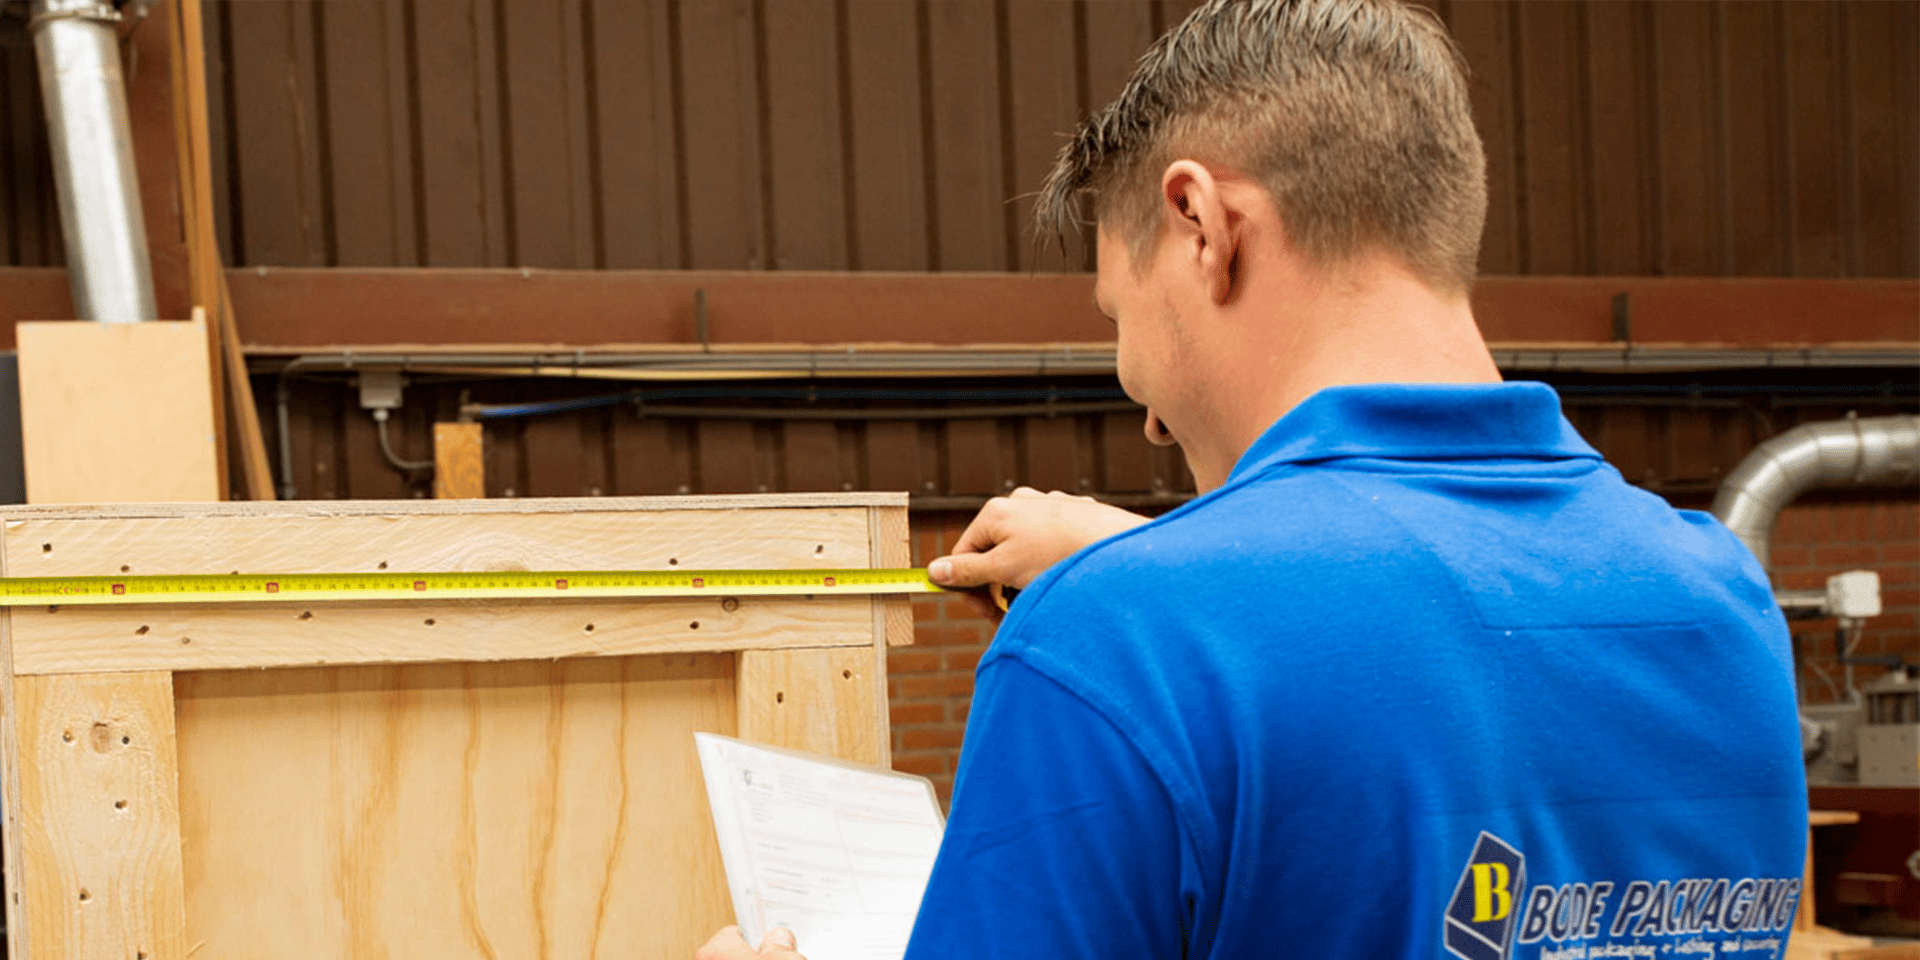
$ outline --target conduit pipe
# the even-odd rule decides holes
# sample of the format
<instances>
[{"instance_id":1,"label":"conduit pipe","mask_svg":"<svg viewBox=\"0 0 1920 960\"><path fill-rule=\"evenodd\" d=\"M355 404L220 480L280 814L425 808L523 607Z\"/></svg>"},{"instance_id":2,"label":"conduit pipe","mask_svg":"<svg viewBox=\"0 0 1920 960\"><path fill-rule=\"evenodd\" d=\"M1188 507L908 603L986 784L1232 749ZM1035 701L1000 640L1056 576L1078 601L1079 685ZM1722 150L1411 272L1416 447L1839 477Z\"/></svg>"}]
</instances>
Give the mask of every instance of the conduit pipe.
<instances>
[{"instance_id":1,"label":"conduit pipe","mask_svg":"<svg viewBox=\"0 0 1920 960\"><path fill-rule=\"evenodd\" d=\"M134 158L116 26L121 15L108 0L32 0L30 19L50 136L51 150L76 318L120 323L152 320L158 316Z\"/></svg>"},{"instance_id":2,"label":"conduit pipe","mask_svg":"<svg viewBox=\"0 0 1920 960\"><path fill-rule=\"evenodd\" d=\"M1761 444L1731 472L1719 489L1711 510L1755 554L1764 569L1770 565L1769 541L1780 511L1806 490L1832 486L1920 484L1920 417L1902 415L1867 418L1849 418L1801 425Z\"/></svg>"}]
</instances>

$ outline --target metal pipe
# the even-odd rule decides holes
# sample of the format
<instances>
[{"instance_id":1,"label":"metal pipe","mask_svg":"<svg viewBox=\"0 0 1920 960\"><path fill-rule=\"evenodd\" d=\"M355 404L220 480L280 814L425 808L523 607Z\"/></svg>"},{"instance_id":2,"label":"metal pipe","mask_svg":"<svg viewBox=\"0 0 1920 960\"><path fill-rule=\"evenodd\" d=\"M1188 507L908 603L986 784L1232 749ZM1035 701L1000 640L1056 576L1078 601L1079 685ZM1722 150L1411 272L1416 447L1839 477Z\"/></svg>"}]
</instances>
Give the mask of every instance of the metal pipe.
<instances>
[{"instance_id":1,"label":"metal pipe","mask_svg":"<svg viewBox=\"0 0 1920 960\"><path fill-rule=\"evenodd\" d=\"M1717 494L1711 511L1758 557L1763 568L1769 566L1769 541L1780 510L1805 491L1821 487L1874 484L1913 484L1920 481L1920 417L1902 415L1867 418L1850 418L1802 425L1761 444L1728 475Z\"/></svg>"},{"instance_id":2,"label":"metal pipe","mask_svg":"<svg viewBox=\"0 0 1920 960\"><path fill-rule=\"evenodd\" d=\"M116 27L121 15L107 0L34 0L31 6L31 25L50 136L51 150L76 318L120 323L152 320L158 317L134 157Z\"/></svg>"}]
</instances>

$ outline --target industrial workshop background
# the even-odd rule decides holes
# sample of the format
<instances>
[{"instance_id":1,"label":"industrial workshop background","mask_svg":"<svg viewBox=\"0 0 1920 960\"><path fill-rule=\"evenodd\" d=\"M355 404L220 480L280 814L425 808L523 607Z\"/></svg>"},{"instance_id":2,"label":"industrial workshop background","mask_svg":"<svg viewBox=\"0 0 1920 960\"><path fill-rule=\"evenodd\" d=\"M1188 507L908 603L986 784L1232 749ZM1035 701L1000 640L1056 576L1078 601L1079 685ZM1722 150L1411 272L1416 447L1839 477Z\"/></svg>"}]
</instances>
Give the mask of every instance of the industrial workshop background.
<instances>
[{"instance_id":1,"label":"industrial workshop background","mask_svg":"<svg viewBox=\"0 0 1920 960\"><path fill-rule=\"evenodd\" d=\"M1158 511L1189 498L1193 483L1173 453L1149 447L1097 348L1112 335L1087 302L1091 252L1084 236L1057 250L1030 237L1028 203L1066 129L1114 93L1139 50L1192 6L1184 0L524 0L354 3L207 0L204 17L217 228L281 497L398 498L432 495L432 424L466 418L484 422L486 495L522 497L874 489L912 492L916 563L941 555L982 500L1024 482ZM1630 480L1683 506L1706 508L1723 479L1760 443L1804 423L1909 412L1920 405L1913 344L1920 336L1920 4L1908 2L1435 2L1471 64L1476 115L1488 147L1491 202L1476 309L1505 369L1558 386L1578 427ZM1920 661L1920 513L1914 488L1871 486L1807 493L1784 511L1772 544L1777 587L1818 588L1845 569L1877 570L1885 609L1851 639L1853 657ZM0 311L6 321L71 315L32 46L16 10L0 27ZM918 644L891 653L894 763L949 788L988 623L958 599L919 601ZM163 317L185 315L165 36L134 26L127 41L133 117L154 260ZM748 369L774 344L819 346L811 367L764 377L647 377L585 362L611 345L728 354ZM354 356L403 354L418 344L386 451L360 392ZM1794 624L1806 699L1834 700L1845 684L1830 619ZM927 344L927 366L828 363L874 343ZM1863 661L1856 683L1886 671Z\"/></svg>"}]
</instances>

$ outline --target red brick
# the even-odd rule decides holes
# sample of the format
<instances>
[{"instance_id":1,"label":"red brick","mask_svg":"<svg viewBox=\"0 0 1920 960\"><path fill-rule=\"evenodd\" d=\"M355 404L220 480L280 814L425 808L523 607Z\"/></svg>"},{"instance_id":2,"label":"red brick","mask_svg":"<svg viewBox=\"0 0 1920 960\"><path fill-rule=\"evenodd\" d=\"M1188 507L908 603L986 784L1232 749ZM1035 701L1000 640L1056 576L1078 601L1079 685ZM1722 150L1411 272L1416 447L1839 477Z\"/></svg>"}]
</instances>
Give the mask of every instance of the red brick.
<instances>
[{"instance_id":1,"label":"red brick","mask_svg":"<svg viewBox=\"0 0 1920 960\"><path fill-rule=\"evenodd\" d=\"M1882 586L1902 586L1920 582L1920 564L1896 563L1889 564L1884 561L1874 569L1879 573ZM1883 557L1886 551L1883 546Z\"/></svg>"},{"instance_id":2,"label":"red brick","mask_svg":"<svg viewBox=\"0 0 1920 960\"><path fill-rule=\"evenodd\" d=\"M974 650L950 652L946 654L945 663L948 670L957 671L973 672L984 653L983 648Z\"/></svg>"},{"instance_id":3,"label":"red brick","mask_svg":"<svg viewBox=\"0 0 1920 960\"><path fill-rule=\"evenodd\" d=\"M901 700L910 700L957 696L970 696L973 688L972 676L966 674L941 673L932 675L899 677L894 680L897 692L892 699Z\"/></svg>"},{"instance_id":4,"label":"red brick","mask_svg":"<svg viewBox=\"0 0 1920 960\"><path fill-rule=\"evenodd\" d=\"M1895 633L1913 632L1916 628L1916 617L1914 613L1901 611L1888 611L1881 616L1870 621L1870 629Z\"/></svg>"},{"instance_id":5,"label":"red brick","mask_svg":"<svg viewBox=\"0 0 1920 960\"><path fill-rule=\"evenodd\" d=\"M992 637L992 629L983 621L965 621L958 623L936 623L916 628L916 645L921 647L940 646L985 646Z\"/></svg>"},{"instance_id":6,"label":"red brick","mask_svg":"<svg viewBox=\"0 0 1920 960\"><path fill-rule=\"evenodd\" d=\"M1897 541L1884 542L1881 547L1883 561L1893 563L1920 563L1920 541Z\"/></svg>"},{"instance_id":7,"label":"red brick","mask_svg":"<svg viewBox=\"0 0 1920 960\"><path fill-rule=\"evenodd\" d=\"M944 618L944 605L935 601L939 598L928 597L914 598L910 605L913 617L916 623L936 622Z\"/></svg>"},{"instance_id":8,"label":"red brick","mask_svg":"<svg viewBox=\"0 0 1920 960\"><path fill-rule=\"evenodd\" d=\"M958 727L929 727L907 729L901 733L901 742L903 749L908 751L958 749L963 741L963 729Z\"/></svg>"},{"instance_id":9,"label":"red brick","mask_svg":"<svg viewBox=\"0 0 1920 960\"><path fill-rule=\"evenodd\" d=\"M952 757L944 753L918 754L906 754L896 753L892 761L893 768L898 771L932 778L948 775L952 769Z\"/></svg>"},{"instance_id":10,"label":"red brick","mask_svg":"<svg viewBox=\"0 0 1920 960\"><path fill-rule=\"evenodd\" d=\"M1883 606L1887 608L1899 608L1920 606L1920 588L1908 586L1887 587L1883 578L1881 596Z\"/></svg>"},{"instance_id":11,"label":"red brick","mask_svg":"<svg viewBox=\"0 0 1920 960\"><path fill-rule=\"evenodd\" d=\"M1845 569L1852 569L1872 566L1880 560L1878 549L1871 545L1861 544L1848 545L1816 546L1813 552L1814 566L1835 568L1835 572Z\"/></svg>"},{"instance_id":12,"label":"red brick","mask_svg":"<svg viewBox=\"0 0 1920 960\"><path fill-rule=\"evenodd\" d=\"M938 723L946 722L948 718L948 710L946 704L938 702L930 703L900 703L890 705L890 722L896 728L915 724Z\"/></svg>"},{"instance_id":13,"label":"red brick","mask_svg":"<svg viewBox=\"0 0 1920 960\"><path fill-rule=\"evenodd\" d=\"M1772 538L1775 543L1795 545L1805 544L1827 539L1825 529L1815 529L1821 526L1817 521L1826 519L1816 516L1815 508L1803 506L1784 509L1776 522Z\"/></svg>"},{"instance_id":14,"label":"red brick","mask_svg":"<svg viewBox=\"0 0 1920 960\"><path fill-rule=\"evenodd\" d=\"M950 713L954 721L965 724L970 714L971 699L966 701L954 704L950 709Z\"/></svg>"},{"instance_id":15,"label":"red brick","mask_svg":"<svg viewBox=\"0 0 1920 960\"><path fill-rule=\"evenodd\" d=\"M1775 576L1776 585L1782 589L1795 590L1824 588L1827 573L1817 569L1778 571Z\"/></svg>"},{"instance_id":16,"label":"red brick","mask_svg":"<svg viewBox=\"0 0 1920 960\"><path fill-rule=\"evenodd\" d=\"M1803 546L1789 546L1787 547L1773 547L1769 552L1771 566L1775 571L1806 567L1812 563L1812 550Z\"/></svg>"},{"instance_id":17,"label":"red brick","mask_svg":"<svg viewBox=\"0 0 1920 960\"><path fill-rule=\"evenodd\" d=\"M942 655L936 651L928 651L896 649L889 652L888 659L888 671L893 675L934 674L942 671Z\"/></svg>"}]
</instances>

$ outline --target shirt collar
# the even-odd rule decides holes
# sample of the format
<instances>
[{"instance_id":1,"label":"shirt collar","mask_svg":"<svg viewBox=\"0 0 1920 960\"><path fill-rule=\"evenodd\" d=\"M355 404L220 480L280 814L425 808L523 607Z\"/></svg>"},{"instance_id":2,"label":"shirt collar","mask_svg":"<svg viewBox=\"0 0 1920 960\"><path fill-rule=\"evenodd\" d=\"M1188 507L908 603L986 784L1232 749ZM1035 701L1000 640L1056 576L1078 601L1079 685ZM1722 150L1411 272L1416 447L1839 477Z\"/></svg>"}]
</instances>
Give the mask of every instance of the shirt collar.
<instances>
[{"instance_id":1,"label":"shirt collar","mask_svg":"<svg viewBox=\"0 0 1920 960\"><path fill-rule=\"evenodd\" d=\"M1269 428L1239 459L1229 479L1238 479L1267 465L1347 458L1438 460L1521 458L1534 459L1601 458L1561 414L1558 395L1550 386L1533 381L1493 384L1383 384L1331 387L1314 393Z\"/></svg>"}]
</instances>

